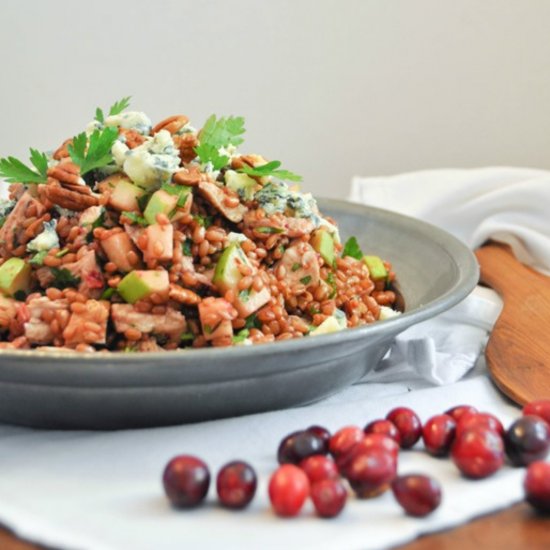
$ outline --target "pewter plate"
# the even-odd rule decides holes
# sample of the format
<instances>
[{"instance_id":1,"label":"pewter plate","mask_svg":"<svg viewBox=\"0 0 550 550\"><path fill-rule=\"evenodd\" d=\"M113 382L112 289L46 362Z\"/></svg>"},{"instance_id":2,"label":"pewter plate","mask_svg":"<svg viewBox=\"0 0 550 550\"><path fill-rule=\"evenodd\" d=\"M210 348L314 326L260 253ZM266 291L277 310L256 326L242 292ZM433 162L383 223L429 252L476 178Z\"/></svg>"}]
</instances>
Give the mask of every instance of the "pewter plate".
<instances>
[{"instance_id":1,"label":"pewter plate","mask_svg":"<svg viewBox=\"0 0 550 550\"><path fill-rule=\"evenodd\" d=\"M410 326L441 313L466 297L478 281L478 265L471 251L453 236L424 222L379 209L334 200L320 199L321 211L337 219L343 239L355 234L366 253L379 255L392 263L406 307L405 313L396 318L332 334L258 346L135 354L70 354L29 351L0 351L0 422L43 428L88 429L121 429L187 423L286 408L319 400L337 392L359 380L381 360L396 335Z\"/></svg>"}]
</instances>

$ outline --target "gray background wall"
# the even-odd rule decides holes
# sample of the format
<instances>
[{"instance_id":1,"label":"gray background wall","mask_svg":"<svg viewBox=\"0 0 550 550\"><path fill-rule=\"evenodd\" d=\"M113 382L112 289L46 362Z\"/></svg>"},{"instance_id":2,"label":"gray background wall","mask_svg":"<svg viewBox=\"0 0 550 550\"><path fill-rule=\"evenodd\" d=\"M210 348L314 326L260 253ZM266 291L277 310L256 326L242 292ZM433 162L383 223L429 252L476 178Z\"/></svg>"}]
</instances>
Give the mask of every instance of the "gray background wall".
<instances>
[{"instance_id":1,"label":"gray background wall","mask_svg":"<svg viewBox=\"0 0 550 550\"><path fill-rule=\"evenodd\" d=\"M209 114L242 114L248 122L246 150L284 161L285 167L305 175L304 187L326 196L345 197L352 175L376 175L434 167L465 167L500 164L550 168L550 0L272 0L268 2L249 0L119 0L84 2L73 0L0 0L0 156L25 154L29 145L47 150L82 129L98 105L105 106L125 95L133 95L132 105L157 119L183 111L199 127Z\"/></svg>"}]
</instances>

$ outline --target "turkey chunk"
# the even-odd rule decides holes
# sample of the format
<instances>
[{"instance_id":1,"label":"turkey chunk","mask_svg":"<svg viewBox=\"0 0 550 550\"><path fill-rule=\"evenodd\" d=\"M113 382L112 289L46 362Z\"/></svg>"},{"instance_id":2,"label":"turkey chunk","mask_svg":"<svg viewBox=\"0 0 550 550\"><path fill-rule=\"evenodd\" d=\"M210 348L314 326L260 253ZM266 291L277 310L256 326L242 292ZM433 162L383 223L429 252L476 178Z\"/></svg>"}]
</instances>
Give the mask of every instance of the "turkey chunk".
<instances>
[{"instance_id":1,"label":"turkey chunk","mask_svg":"<svg viewBox=\"0 0 550 550\"><path fill-rule=\"evenodd\" d=\"M51 320L56 319L59 321L58 317L61 316L69 317L69 304L66 299L52 300L44 296L31 299L26 305L30 318L24 325L25 335L28 341L33 344L48 344L53 342L55 335L51 328ZM44 320L51 317L50 321Z\"/></svg>"},{"instance_id":2,"label":"turkey chunk","mask_svg":"<svg viewBox=\"0 0 550 550\"><path fill-rule=\"evenodd\" d=\"M72 312L68 323L63 332L66 346L73 346L81 343L102 345L106 343L106 333L110 304L106 301L88 300L82 305L85 306Z\"/></svg>"},{"instance_id":3,"label":"turkey chunk","mask_svg":"<svg viewBox=\"0 0 550 550\"><path fill-rule=\"evenodd\" d=\"M236 318L238 314L234 307L228 301L222 298L207 297L198 306L200 319L202 327L203 334L206 340L211 340L233 336L232 320Z\"/></svg>"},{"instance_id":4,"label":"turkey chunk","mask_svg":"<svg viewBox=\"0 0 550 550\"><path fill-rule=\"evenodd\" d=\"M320 269L316 251L307 243L303 242L299 242L287 248L277 266L282 265L285 269L285 282L292 286L301 284L307 287L317 285L320 279Z\"/></svg>"},{"instance_id":5,"label":"turkey chunk","mask_svg":"<svg viewBox=\"0 0 550 550\"><path fill-rule=\"evenodd\" d=\"M185 318L181 313L171 308L167 308L166 313L159 314L137 312L131 304L113 304L111 316L117 332L122 333L131 328L136 329L145 334L167 335L173 341L178 341L182 333L186 331L187 325Z\"/></svg>"},{"instance_id":6,"label":"turkey chunk","mask_svg":"<svg viewBox=\"0 0 550 550\"><path fill-rule=\"evenodd\" d=\"M243 205L239 203L234 206L227 206L225 202L227 198L232 199L239 197L234 193L232 193L226 188L219 187L213 183L204 181L201 181L198 186L200 192L208 201L228 219L233 222L237 223L243 220L243 216L247 212L247 208Z\"/></svg>"}]
</instances>

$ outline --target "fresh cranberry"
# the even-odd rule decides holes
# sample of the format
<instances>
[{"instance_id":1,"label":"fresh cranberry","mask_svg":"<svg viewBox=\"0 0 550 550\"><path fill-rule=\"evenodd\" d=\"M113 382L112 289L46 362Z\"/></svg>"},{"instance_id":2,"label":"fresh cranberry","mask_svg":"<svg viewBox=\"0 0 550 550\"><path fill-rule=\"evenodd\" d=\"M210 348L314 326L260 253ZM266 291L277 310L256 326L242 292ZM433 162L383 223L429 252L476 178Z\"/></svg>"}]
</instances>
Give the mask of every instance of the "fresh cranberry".
<instances>
[{"instance_id":1,"label":"fresh cranberry","mask_svg":"<svg viewBox=\"0 0 550 550\"><path fill-rule=\"evenodd\" d=\"M179 508L189 508L198 505L205 497L208 491L210 480L210 474L207 465L200 459L194 456L186 455L179 455L170 460L164 469L163 478L163 483L165 492L172 505Z\"/></svg>"},{"instance_id":2,"label":"fresh cranberry","mask_svg":"<svg viewBox=\"0 0 550 550\"><path fill-rule=\"evenodd\" d=\"M220 469L217 478L217 491L219 500L221 504L229 508L239 509L247 506L253 498L256 492L257 480L256 474L254 470L248 463L241 461L234 461L227 464Z\"/></svg>"},{"instance_id":3,"label":"fresh cranberry","mask_svg":"<svg viewBox=\"0 0 550 550\"><path fill-rule=\"evenodd\" d=\"M300 511L305 501L309 494L310 486L307 476L301 469L292 464L284 464L277 469L272 475L269 482L268 492L271 503L274 510L277 515L285 517L291 517L297 515Z\"/></svg>"},{"instance_id":4,"label":"fresh cranberry","mask_svg":"<svg viewBox=\"0 0 550 550\"><path fill-rule=\"evenodd\" d=\"M363 430L357 426L346 426L337 431L331 438L329 444L329 448L332 455L336 457L346 453L362 439L364 435Z\"/></svg>"},{"instance_id":5,"label":"fresh cranberry","mask_svg":"<svg viewBox=\"0 0 550 550\"><path fill-rule=\"evenodd\" d=\"M320 517L329 518L337 516L341 512L345 505L347 498L347 493L346 489L341 481L337 479L324 479L313 484L311 488L311 496L316 512Z\"/></svg>"},{"instance_id":6,"label":"fresh cranberry","mask_svg":"<svg viewBox=\"0 0 550 550\"><path fill-rule=\"evenodd\" d=\"M377 433L370 433L364 435L363 439L353 447L346 453L337 457L336 464L341 474L345 476L346 469L353 459L360 454L367 453L374 449L380 449L391 454L397 462L400 447L395 441L395 440L383 434Z\"/></svg>"},{"instance_id":7,"label":"fresh cranberry","mask_svg":"<svg viewBox=\"0 0 550 550\"><path fill-rule=\"evenodd\" d=\"M299 466L306 474L311 484L326 479L339 478L339 473L336 464L331 458L323 455L315 455L307 458L302 461Z\"/></svg>"},{"instance_id":8,"label":"fresh cranberry","mask_svg":"<svg viewBox=\"0 0 550 550\"><path fill-rule=\"evenodd\" d=\"M386 419L392 422L399 432L401 440L400 444L401 448L406 449L410 448L415 445L422 435L422 424L419 418L413 410L405 407L398 407L389 412Z\"/></svg>"},{"instance_id":9,"label":"fresh cranberry","mask_svg":"<svg viewBox=\"0 0 550 550\"><path fill-rule=\"evenodd\" d=\"M298 431L287 435L280 443L277 454L279 464L290 463L297 464L302 460L313 455L325 453L325 445L324 441L312 432L304 431Z\"/></svg>"},{"instance_id":10,"label":"fresh cranberry","mask_svg":"<svg viewBox=\"0 0 550 550\"><path fill-rule=\"evenodd\" d=\"M457 423L463 415L468 414L472 414L480 412L475 407L467 405L459 405L449 409L443 413L452 417Z\"/></svg>"},{"instance_id":11,"label":"fresh cranberry","mask_svg":"<svg viewBox=\"0 0 550 550\"><path fill-rule=\"evenodd\" d=\"M424 475L416 474L412 474L397 477L392 483L392 491L397 501L403 508L407 514L417 517L423 517L431 513L440 505L441 499L441 488L438 482L432 478Z\"/></svg>"},{"instance_id":12,"label":"fresh cranberry","mask_svg":"<svg viewBox=\"0 0 550 550\"><path fill-rule=\"evenodd\" d=\"M502 437L504 436L504 428L500 420L490 413L480 412L482 413L465 413L457 423L456 430L456 437L460 436L463 432L479 428L487 429L493 431Z\"/></svg>"},{"instance_id":13,"label":"fresh cranberry","mask_svg":"<svg viewBox=\"0 0 550 550\"><path fill-rule=\"evenodd\" d=\"M346 476L352 488L359 498L371 498L376 496L388 489L390 484L396 475L397 463L394 457L389 452L379 449L372 449L367 453L363 453L356 456L350 463L346 469Z\"/></svg>"},{"instance_id":14,"label":"fresh cranberry","mask_svg":"<svg viewBox=\"0 0 550 550\"><path fill-rule=\"evenodd\" d=\"M331 433L325 428L318 425L314 425L309 427L306 431L312 433L322 440L325 444L324 454L327 454L329 451L329 444L331 437Z\"/></svg>"},{"instance_id":15,"label":"fresh cranberry","mask_svg":"<svg viewBox=\"0 0 550 550\"><path fill-rule=\"evenodd\" d=\"M380 419L371 422L365 426L364 431L365 434L373 433L377 433L385 435L393 439L401 446L401 436L399 431L395 425L390 420L384 419Z\"/></svg>"},{"instance_id":16,"label":"fresh cranberry","mask_svg":"<svg viewBox=\"0 0 550 550\"><path fill-rule=\"evenodd\" d=\"M550 463L540 461L532 463L528 466L524 482L524 488L526 499L534 508L541 512L550 514Z\"/></svg>"},{"instance_id":17,"label":"fresh cranberry","mask_svg":"<svg viewBox=\"0 0 550 550\"><path fill-rule=\"evenodd\" d=\"M427 452L434 456L447 456L455 437L456 427L456 422L450 415L446 414L432 416L425 424L423 428L423 440Z\"/></svg>"},{"instance_id":18,"label":"fresh cranberry","mask_svg":"<svg viewBox=\"0 0 550 550\"><path fill-rule=\"evenodd\" d=\"M496 472L504 464L504 446L502 438L495 432L491 430L481 428L477 428L464 432L457 436L451 450L451 456L454 463L465 476L476 479L487 477Z\"/></svg>"},{"instance_id":19,"label":"fresh cranberry","mask_svg":"<svg viewBox=\"0 0 550 550\"><path fill-rule=\"evenodd\" d=\"M543 419L550 425L550 399L546 399L540 400L533 401L527 404L523 409L523 415L532 415L537 416Z\"/></svg>"},{"instance_id":20,"label":"fresh cranberry","mask_svg":"<svg viewBox=\"0 0 550 550\"><path fill-rule=\"evenodd\" d=\"M548 453L550 445L550 427L543 419L537 416L526 415L520 418L511 425L506 433L504 438L506 453L511 463L515 466L525 466L533 462L544 459Z\"/></svg>"}]
</instances>

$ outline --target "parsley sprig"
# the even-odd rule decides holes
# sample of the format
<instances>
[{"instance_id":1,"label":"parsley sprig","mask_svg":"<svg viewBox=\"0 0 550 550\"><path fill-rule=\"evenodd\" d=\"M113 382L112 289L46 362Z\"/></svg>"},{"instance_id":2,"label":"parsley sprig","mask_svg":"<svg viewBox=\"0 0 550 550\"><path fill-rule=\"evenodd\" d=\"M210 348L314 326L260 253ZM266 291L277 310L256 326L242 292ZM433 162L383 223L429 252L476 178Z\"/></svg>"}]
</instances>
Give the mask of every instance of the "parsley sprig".
<instances>
[{"instance_id":1,"label":"parsley sprig","mask_svg":"<svg viewBox=\"0 0 550 550\"><path fill-rule=\"evenodd\" d=\"M202 164L211 163L214 170L219 170L228 164L230 159L227 155L220 154L219 149L227 147L231 145L236 146L240 144L245 140L241 137L245 130L243 117L236 117L230 116L217 119L215 115L211 115L199 133L199 145L194 149Z\"/></svg>"},{"instance_id":2,"label":"parsley sprig","mask_svg":"<svg viewBox=\"0 0 550 550\"><path fill-rule=\"evenodd\" d=\"M129 107L130 103L131 96L127 96L116 102L109 108L108 116L112 116L120 114L124 110ZM99 122L103 124L105 121L105 117L102 109L98 107L95 113L95 119Z\"/></svg>"},{"instance_id":3,"label":"parsley sprig","mask_svg":"<svg viewBox=\"0 0 550 550\"><path fill-rule=\"evenodd\" d=\"M30 160L35 169L32 169L16 158L11 156L0 159L0 177L4 178L9 183L15 183L15 182L27 184L33 183L34 184L46 183L47 179L48 159L46 155L31 147L30 152Z\"/></svg>"},{"instance_id":4,"label":"parsley sprig","mask_svg":"<svg viewBox=\"0 0 550 550\"><path fill-rule=\"evenodd\" d=\"M361 260L363 256L363 253L357 241L356 237L352 236L346 242L342 253L342 257L350 256L356 259Z\"/></svg>"},{"instance_id":5,"label":"parsley sprig","mask_svg":"<svg viewBox=\"0 0 550 550\"><path fill-rule=\"evenodd\" d=\"M259 166L252 167L245 165L237 171L242 172L250 176L262 177L273 176L279 179L297 182L302 180L302 176L296 174L288 170L280 169L281 163L280 161L275 160Z\"/></svg>"},{"instance_id":6,"label":"parsley sprig","mask_svg":"<svg viewBox=\"0 0 550 550\"><path fill-rule=\"evenodd\" d=\"M113 159L111 149L118 137L118 130L114 127L107 127L101 130L97 129L92 133L88 139L85 132L79 134L73 138L72 144L67 147L72 160L76 164L80 166L81 176L93 170L107 165L111 163Z\"/></svg>"}]
</instances>

